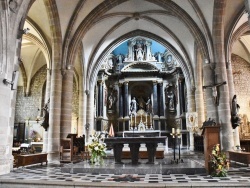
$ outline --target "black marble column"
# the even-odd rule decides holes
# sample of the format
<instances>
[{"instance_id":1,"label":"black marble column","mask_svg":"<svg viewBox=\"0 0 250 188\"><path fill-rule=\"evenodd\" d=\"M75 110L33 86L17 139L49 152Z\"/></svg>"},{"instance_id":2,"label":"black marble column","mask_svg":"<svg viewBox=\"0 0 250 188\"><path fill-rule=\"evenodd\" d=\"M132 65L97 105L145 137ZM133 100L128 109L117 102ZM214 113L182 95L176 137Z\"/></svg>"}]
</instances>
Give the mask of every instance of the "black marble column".
<instances>
[{"instance_id":1,"label":"black marble column","mask_svg":"<svg viewBox=\"0 0 250 188\"><path fill-rule=\"evenodd\" d=\"M153 84L153 115L158 115L158 101L157 86L157 82L154 81Z\"/></svg>"},{"instance_id":2,"label":"black marble column","mask_svg":"<svg viewBox=\"0 0 250 188\"><path fill-rule=\"evenodd\" d=\"M102 117L103 115L103 82L102 81L98 81L98 117Z\"/></svg>"},{"instance_id":3,"label":"black marble column","mask_svg":"<svg viewBox=\"0 0 250 188\"><path fill-rule=\"evenodd\" d=\"M185 101L184 86L184 78L182 77L181 76L178 80L179 94L180 109L180 114L184 114L182 113L185 112Z\"/></svg>"},{"instance_id":4,"label":"black marble column","mask_svg":"<svg viewBox=\"0 0 250 188\"><path fill-rule=\"evenodd\" d=\"M122 90L123 92L122 88L123 84L119 84L119 117L122 118L123 116L123 111L124 107L123 102L123 94Z\"/></svg>"},{"instance_id":5,"label":"black marble column","mask_svg":"<svg viewBox=\"0 0 250 188\"><path fill-rule=\"evenodd\" d=\"M124 117L127 117L129 114L129 102L128 87L128 82L124 82L124 99L123 97L124 105Z\"/></svg>"},{"instance_id":6,"label":"black marble column","mask_svg":"<svg viewBox=\"0 0 250 188\"><path fill-rule=\"evenodd\" d=\"M159 99L160 110L160 114L159 112L160 116L164 116L164 110L163 95L163 83L159 83L159 93L160 101Z\"/></svg>"}]
</instances>

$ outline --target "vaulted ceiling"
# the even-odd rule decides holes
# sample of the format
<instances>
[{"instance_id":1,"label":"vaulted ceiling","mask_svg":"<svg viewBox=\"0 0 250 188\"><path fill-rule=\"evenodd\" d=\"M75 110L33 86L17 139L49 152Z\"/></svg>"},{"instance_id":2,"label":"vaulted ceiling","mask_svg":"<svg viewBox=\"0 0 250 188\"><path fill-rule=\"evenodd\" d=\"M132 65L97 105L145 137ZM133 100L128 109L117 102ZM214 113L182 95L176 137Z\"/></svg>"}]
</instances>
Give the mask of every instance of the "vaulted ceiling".
<instances>
[{"instance_id":1,"label":"vaulted ceiling","mask_svg":"<svg viewBox=\"0 0 250 188\"><path fill-rule=\"evenodd\" d=\"M110 1L106 0L54 0L56 6L53 7L54 14L50 14L47 4L48 0L36 0L30 8L24 28L30 28L30 33L23 36L21 56L29 80L40 67L47 64L48 69L50 66L52 53L51 48L53 38L51 30L50 21L52 19L49 15L59 15L60 34L63 44L63 60L65 64L71 63L71 59L65 54L76 53L80 49L82 56L76 56L73 63L75 68L79 75L91 74L94 70L103 55L103 52L109 53L113 51L116 46L135 35L143 35L171 48L180 59L187 64L187 70L190 71L195 67L196 56L195 49L197 46L197 41L202 41L201 48L204 47L203 52L204 57L213 61L212 40L213 20L214 4L215 0L114 0ZM240 56L250 62L249 50L250 48L250 39L248 29L243 32L241 26L248 23L248 14L244 12L244 0L228 0L226 3L224 25L225 45L227 45L230 37L233 38L234 33L240 33L233 46L231 52ZM225 46L225 49L229 48Z\"/></svg>"}]
</instances>

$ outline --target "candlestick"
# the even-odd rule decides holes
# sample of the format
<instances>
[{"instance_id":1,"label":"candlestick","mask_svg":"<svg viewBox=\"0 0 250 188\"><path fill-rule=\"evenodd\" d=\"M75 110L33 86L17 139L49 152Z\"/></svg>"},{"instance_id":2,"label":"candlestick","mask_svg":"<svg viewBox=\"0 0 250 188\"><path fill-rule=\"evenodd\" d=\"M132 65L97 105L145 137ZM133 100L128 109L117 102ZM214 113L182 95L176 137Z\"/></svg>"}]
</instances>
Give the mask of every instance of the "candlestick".
<instances>
[{"instance_id":1,"label":"candlestick","mask_svg":"<svg viewBox=\"0 0 250 188\"><path fill-rule=\"evenodd\" d=\"M175 128L172 128L172 133L175 133Z\"/></svg>"}]
</instances>

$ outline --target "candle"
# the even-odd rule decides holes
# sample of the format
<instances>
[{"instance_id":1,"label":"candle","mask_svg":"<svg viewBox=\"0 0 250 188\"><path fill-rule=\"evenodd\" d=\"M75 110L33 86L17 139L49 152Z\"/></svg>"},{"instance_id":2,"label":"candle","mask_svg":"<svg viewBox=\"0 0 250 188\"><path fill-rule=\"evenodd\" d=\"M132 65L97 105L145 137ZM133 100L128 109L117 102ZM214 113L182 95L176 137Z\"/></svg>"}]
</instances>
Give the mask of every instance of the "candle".
<instances>
[{"instance_id":1,"label":"candle","mask_svg":"<svg viewBox=\"0 0 250 188\"><path fill-rule=\"evenodd\" d=\"M177 132L177 134L180 134L180 129L178 127Z\"/></svg>"},{"instance_id":2,"label":"candle","mask_svg":"<svg viewBox=\"0 0 250 188\"><path fill-rule=\"evenodd\" d=\"M172 133L175 133L175 128L172 128Z\"/></svg>"}]
</instances>

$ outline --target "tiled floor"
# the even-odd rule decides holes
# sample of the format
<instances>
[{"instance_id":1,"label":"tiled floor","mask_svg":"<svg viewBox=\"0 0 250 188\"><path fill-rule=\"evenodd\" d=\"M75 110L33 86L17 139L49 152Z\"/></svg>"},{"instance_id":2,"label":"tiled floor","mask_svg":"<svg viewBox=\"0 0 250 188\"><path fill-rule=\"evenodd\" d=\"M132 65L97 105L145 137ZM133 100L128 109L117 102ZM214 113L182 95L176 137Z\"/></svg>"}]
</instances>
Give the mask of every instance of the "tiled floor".
<instances>
[{"instance_id":1,"label":"tiled floor","mask_svg":"<svg viewBox=\"0 0 250 188\"><path fill-rule=\"evenodd\" d=\"M90 173L63 173L60 168L65 164L53 164L51 163L46 166L35 165L31 166L24 167L20 167L7 174L0 176L0 182L4 181L8 181L32 180L34 186L38 182L70 182L75 183L80 182L82 186L86 183L100 183L101 186L107 185L111 186L113 182L114 183L122 185L132 184L145 185L153 187L157 185L162 185L167 186L176 185L194 185L216 187L216 186L221 187L223 184L223 187L233 186L244 187L250 187L250 167L243 166L238 164L232 163L227 177L221 178L216 177L212 177L206 174L194 174L190 175L184 174L171 174L167 175L159 174L122 174L118 175L112 174ZM204 161L197 159L190 159L202 164ZM0 185L1 188L1 182Z\"/></svg>"}]
</instances>

